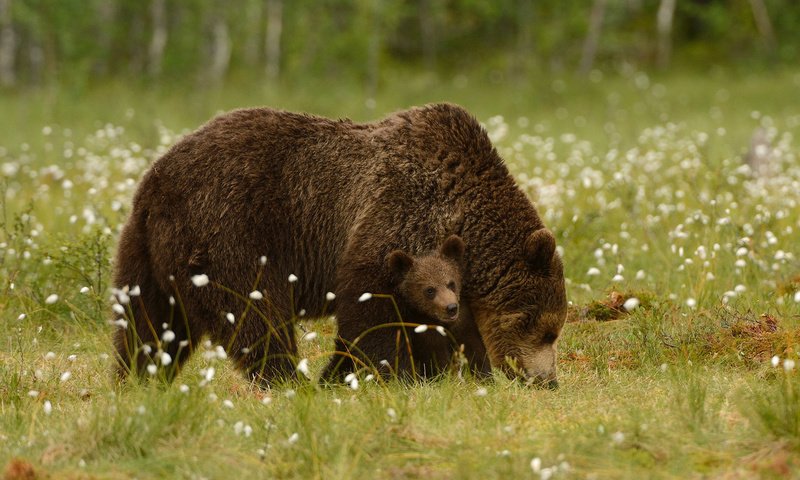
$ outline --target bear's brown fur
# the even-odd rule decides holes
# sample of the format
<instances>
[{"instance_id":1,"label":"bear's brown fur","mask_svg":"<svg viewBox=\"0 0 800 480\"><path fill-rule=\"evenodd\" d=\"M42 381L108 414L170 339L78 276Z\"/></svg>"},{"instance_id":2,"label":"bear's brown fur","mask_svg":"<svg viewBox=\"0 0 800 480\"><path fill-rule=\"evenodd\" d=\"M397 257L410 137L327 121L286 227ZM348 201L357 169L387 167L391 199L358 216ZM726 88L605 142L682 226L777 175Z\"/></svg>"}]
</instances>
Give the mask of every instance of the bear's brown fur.
<instances>
[{"instance_id":1,"label":"bear's brown fur","mask_svg":"<svg viewBox=\"0 0 800 480\"><path fill-rule=\"evenodd\" d=\"M475 364L489 363L511 374L543 382L555 382L555 344L567 311L562 266L552 233L545 229L532 204L514 182L483 128L462 108L448 104L436 104L396 113L378 122L361 124L269 109L240 110L221 115L177 143L146 173L135 195L132 212L119 240L114 285L140 286L142 292L128 303L127 328L117 327L116 346L123 370L147 365L160 348L170 355L172 373L185 361L202 335L209 334L250 377L264 382L294 375L294 312L304 309L309 316L324 314L326 291L336 292L335 310L338 326L337 351L341 357L332 359L323 377L334 380L363 363L376 366L392 360L403 373L412 371L408 346L401 345L399 328L374 328L395 319L390 302L356 301L365 292L391 292L393 275L384 267L385 256L398 248L413 255L432 250L451 234L458 234L466 242L459 335L475 339ZM194 287L191 277L202 274L208 277L210 285ZM447 339L425 346L437 352L449 350ZM161 339L165 324L176 336L170 343ZM256 289L264 299L251 299L246 294ZM225 320L232 312L234 323Z\"/></svg>"}]
</instances>

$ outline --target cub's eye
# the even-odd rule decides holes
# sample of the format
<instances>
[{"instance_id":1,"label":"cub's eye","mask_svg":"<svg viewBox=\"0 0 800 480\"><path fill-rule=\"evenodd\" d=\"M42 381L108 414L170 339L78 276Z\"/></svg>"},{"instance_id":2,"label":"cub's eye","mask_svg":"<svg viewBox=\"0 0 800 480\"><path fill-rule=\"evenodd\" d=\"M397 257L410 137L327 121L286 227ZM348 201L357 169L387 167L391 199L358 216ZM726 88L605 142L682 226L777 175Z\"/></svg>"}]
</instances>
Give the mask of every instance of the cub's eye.
<instances>
[{"instance_id":1,"label":"cub's eye","mask_svg":"<svg viewBox=\"0 0 800 480\"><path fill-rule=\"evenodd\" d=\"M433 287L427 287L424 291L425 295L428 299L432 299L435 297L436 289Z\"/></svg>"},{"instance_id":2,"label":"cub's eye","mask_svg":"<svg viewBox=\"0 0 800 480\"><path fill-rule=\"evenodd\" d=\"M456 285L454 281L451 281L447 284L447 288L452 291L455 292L456 288Z\"/></svg>"}]
</instances>

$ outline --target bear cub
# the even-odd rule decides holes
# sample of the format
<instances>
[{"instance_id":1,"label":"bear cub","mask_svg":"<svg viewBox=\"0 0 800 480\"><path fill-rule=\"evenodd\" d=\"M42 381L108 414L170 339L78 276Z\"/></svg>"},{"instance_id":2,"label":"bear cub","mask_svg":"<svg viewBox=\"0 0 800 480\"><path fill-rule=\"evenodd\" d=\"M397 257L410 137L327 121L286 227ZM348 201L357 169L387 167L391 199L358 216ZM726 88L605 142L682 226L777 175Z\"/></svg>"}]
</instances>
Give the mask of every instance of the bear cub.
<instances>
[{"instance_id":1,"label":"bear cub","mask_svg":"<svg viewBox=\"0 0 800 480\"><path fill-rule=\"evenodd\" d=\"M462 239L456 235L451 235L441 245L437 251L417 256L411 255L401 250L394 250L386 256L386 263L392 275L394 288L394 296L405 322L427 323L449 327L454 326L458 319L460 293L462 282L463 261L465 245Z\"/></svg>"}]
</instances>

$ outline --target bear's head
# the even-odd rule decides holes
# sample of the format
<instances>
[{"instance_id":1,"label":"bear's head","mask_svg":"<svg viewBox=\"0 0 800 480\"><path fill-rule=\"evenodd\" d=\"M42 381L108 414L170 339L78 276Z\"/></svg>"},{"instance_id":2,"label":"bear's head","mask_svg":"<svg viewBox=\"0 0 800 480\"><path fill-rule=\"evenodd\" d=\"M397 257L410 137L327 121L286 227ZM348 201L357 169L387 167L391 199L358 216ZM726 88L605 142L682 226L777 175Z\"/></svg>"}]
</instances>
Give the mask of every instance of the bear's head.
<instances>
[{"instance_id":1,"label":"bear's head","mask_svg":"<svg viewBox=\"0 0 800 480\"><path fill-rule=\"evenodd\" d=\"M507 252L508 264L502 267L502 273L490 291L480 298L475 299L470 306L493 366L503 369L511 377L520 377L530 383L553 388L557 386L556 364L557 356L557 341L566 318L567 304L562 262L555 248L555 238L549 230L541 228L530 233L518 247L518 252Z\"/></svg>"},{"instance_id":2,"label":"bear's head","mask_svg":"<svg viewBox=\"0 0 800 480\"><path fill-rule=\"evenodd\" d=\"M428 321L447 326L457 321L458 317L460 292L462 280L462 264L465 247L463 240L458 235L451 235L442 244L436 252L419 256L413 256L401 250L392 251L386 258L387 265L392 274L398 296L397 300L424 319L405 319L411 321Z\"/></svg>"}]
</instances>

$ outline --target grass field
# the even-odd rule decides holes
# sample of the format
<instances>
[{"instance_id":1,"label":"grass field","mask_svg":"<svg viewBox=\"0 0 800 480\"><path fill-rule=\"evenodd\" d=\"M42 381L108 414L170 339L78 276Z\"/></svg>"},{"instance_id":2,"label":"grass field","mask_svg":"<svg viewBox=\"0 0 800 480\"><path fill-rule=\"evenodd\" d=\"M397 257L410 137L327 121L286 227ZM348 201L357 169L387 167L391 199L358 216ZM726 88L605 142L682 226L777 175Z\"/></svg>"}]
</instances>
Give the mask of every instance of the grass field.
<instances>
[{"instance_id":1,"label":"grass field","mask_svg":"<svg viewBox=\"0 0 800 480\"><path fill-rule=\"evenodd\" d=\"M47 89L0 95L0 175L3 198L0 235L0 459L7 479L22 478L27 468L46 478L793 478L800 476L800 314L800 115L795 100L800 92L800 70L756 75L710 74L651 78L640 71L592 79L542 78L531 83L494 85L461 77L438 82L413 77L392 79L375 99L367 99L350 85L267 86L244 82L216 91L110 85L87 92ZM170 387L153 382L116 384L111 375L109 277L115 241L140 174L186 129L194 128L218 110L264 104L362 120L435 99L462 103L483 121L510 168L556 235L563 254L571 309L559 345L559 390L533 390L499 376L485 384L453 377L416 385L361 380L357 389L284 386L266 392L247 384L212 345L206 345ZM318 373L332 348L335 327L331 319L302 322L301 354ZM767 160L768 170L757 174L742 164L753 134L760 127L766 140L758 150Z\"/></svg>"}]
</instances>

